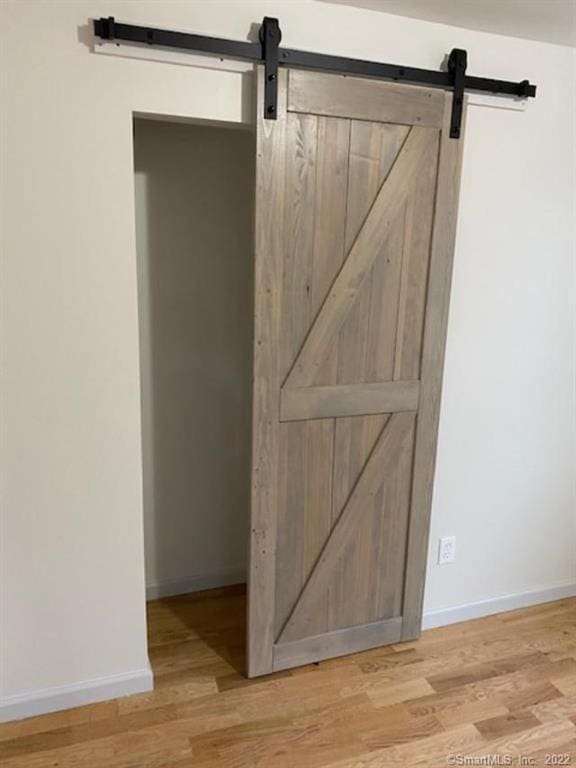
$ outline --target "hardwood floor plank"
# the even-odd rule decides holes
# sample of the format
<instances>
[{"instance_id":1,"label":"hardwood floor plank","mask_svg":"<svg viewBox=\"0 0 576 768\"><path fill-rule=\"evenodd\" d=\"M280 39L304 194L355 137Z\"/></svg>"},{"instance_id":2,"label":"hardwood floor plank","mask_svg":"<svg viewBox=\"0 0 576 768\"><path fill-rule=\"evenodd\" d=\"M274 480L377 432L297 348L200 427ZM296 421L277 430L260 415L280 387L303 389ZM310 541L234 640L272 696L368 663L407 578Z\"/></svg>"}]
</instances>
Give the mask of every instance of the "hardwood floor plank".
<instances>
[{"instance_id":1,"label":"hardwood floor plank","mask_svg":"<svg viewBox=\"0 0 576 768\"><path fill-rule=\"evenodd\" d=\"M576 696L564 696L537 704L531 707L531 710L541 723L553 722L568 718L573 720L576 715Z\"/></svg>"},{"instance_id":2,"label":"hardwood floor plank","mask_svg":"<svg viewBox=\"0 0 576 768\"><path fill-rule=\"evenodd\" d=\"M473 701L462 701L458 704L456 699L451 707L446 707L436 713L436 715L442 724L447 728L470 723L476 723L482 720L500 717L509 714L509 709L503 705L488 699L481 699Z\"/></svg>"},{"instance_id":3,"label":"hardwood floor plank","mask_svg":"<svg viewBox=\"0 0 576 768\"><path fill-rule=\"evenodd\" d=\"M469 752L468 756L499 755L511 755L512 757L531 756L536 750L545 749L550 752L555 751L557 747L573 739L576 735L576 728L569 720L543 725L509 736L486 742L485 747Z\"/></svg>"},{"instance_id":4,"label":"hardwood floor plank","mask_svg":"<svg viewBox=\"0 0 576 768\"><path fill-rule=\"evenodd\" d=\"M564 743L555 745L553 751L554 756L561 756L562 763L566 766L573 766L576 762L576 738L572 738ZM550 754L551 750L548 746L531 754L535 766L550 764ZM560 764L559 760L556 764Z\"/></svg>"},{"instance_id":5,"label":"hardwood floor plank","mask_svg":"<svg viewBox=\"0 0 576 768\"><path fill-rule=\"evenodd\" d=\"M427 696L434 693L433 689L423 677L395 684L391 684L386 681L381 682L378 680L361 680L349 687L344 688L349 692L355 691L358 692L362 690L366 692L375 706L382 707L397 703Z\"/></svg>"},{"instance_id":6,"label":"hardwood floor plank","mask_svg":"<svg viewBox=\"0 0 576 768\"><path fill-rule=\"evenodd\" d=\"M153 691L123 698L118 701L118 710L120 714L139 711L173 703L184 702L195 698L202 697L218 692L218 686L215 677L211 676L200 676L193 681L177 685L165 686Z\"/></svg>"},{"instance_id":7,"label":"hardwood floor plank","mask_svg":"<svg viewBox=\"0 0 576 768\"><path fill-rule=\"evenodd\" d=\"M439 720L433 715L415 717L402 721L390 723L386 722L361 737L363 742L373 749L380 749L415 742L426 737L441 733L445 730Z\"/></svg>"},{"instance_id":8,"label":"hardwood floor plank","mask_svg":"<svg viewBox=\"0 0 576 768\"><path fill-rule=\"evenodd\" d=\"M576 695L576 675L569 675L552 679L556 688L558 688L564 695L568 696L572 696Z\"/></svg>"},{"instance_id":9,"label":"hardwood floor plank","mask_svg":"<svg viewBox=\"0 0 576 768\"><path fill-rule=\"evenodd\" d=\"M118 712L118 705L121 700L113 700L105 702L29 718L0 725L0 742L43 733L80 724L99 721L115 717Z\"/></svg>"},{"instance_id":10,"label":"hardwood floor plank","mask_svg":"<svg viewBox=\"0 0 576 768\"><path fill-rule=\"evenodd\" d=\"M475 725L479 732L488 740L512 734L537 727L542 724L533 713L527 710L520 710L520 711L498 716L475 722Z\"/></svg>"},{"instance_id":11,"label":"hardwood floor plank","mask_svg":"<svg viewBox=\"0 0 576 768\"><path fill-rule=\"evenodd\" d=\"M495 677L507 672L512 672L538 663L542 659L542 654L530 654L517 657L513 657L495 661L491 663L486 662L466 668L460 669L455 672L451 671L428 677L428 682L435 691L439 693L471 683Z\"/></svg>"},{"instance_id":12,"label":"hardwood floor plank","mask_svg":"<svg viewBox=\"0 0 576 768\"><path fill-rule=\"evenodd\" d=\"M404 766L437 766L446 765L446 756L466 752L480 745L483 740L477 729L472 724L463 724L459 726L413 743L406 744L396 748L397 755L404 760Z\"/></svg>"}]
</instances>

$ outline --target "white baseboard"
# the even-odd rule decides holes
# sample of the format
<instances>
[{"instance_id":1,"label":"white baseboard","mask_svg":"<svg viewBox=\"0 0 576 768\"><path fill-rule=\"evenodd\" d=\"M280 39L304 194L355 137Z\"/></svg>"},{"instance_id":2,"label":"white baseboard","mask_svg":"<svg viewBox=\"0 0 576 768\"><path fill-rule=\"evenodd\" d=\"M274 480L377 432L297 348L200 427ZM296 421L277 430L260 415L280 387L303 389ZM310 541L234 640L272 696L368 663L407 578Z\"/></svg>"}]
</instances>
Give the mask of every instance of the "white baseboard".
<instances>
[{"instance_id":1,"label":"white baseboard","mask_svg":"<svg viewBox=\"0 0 576 768\"><path fill-rule=\"evenodd\" d=\"M216 573L194 576L189 578L166 581L154 584L150 584L146 586L146 599L151 600L206 590L238 584L246 582L247 575L246 568L235 568Z\"/></svg>"},{"instance_id":2,"label":"white baseboard","mask_svg":"<svg viewBox=\"0 0 576 768\"><path fill-rule=\"evenodd\" d=\"M69 685L35 691L25 694L0 698L0 722L12 721L103 701L133 694L147 692L153 689L153 673L150 665L144 669L97 679L88 680Z\"/></svg>"},{"instance_id":3,"label":"white baseboard","mask_svg":"<svg viewBox=\"0 0 576 768\"><path fill-rule=\"evenodd\" d=\"M553 601L576 596L576 582L567 582L549 587L531 591L506 595L459 606L424 612L422 629L430 629L486 616Z\"/></svg>"}]
</instances>

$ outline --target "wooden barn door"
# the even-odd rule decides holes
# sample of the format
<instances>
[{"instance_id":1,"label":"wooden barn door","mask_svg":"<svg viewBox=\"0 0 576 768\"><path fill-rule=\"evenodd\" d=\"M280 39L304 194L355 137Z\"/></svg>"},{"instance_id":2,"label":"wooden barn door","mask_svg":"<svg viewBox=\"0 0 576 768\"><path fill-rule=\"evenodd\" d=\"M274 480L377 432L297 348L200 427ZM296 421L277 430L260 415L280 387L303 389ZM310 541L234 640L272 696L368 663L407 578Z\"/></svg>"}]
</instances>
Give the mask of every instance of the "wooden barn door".
<instances>
[{"instance_id":1,"label":"wooden barn door","mask_svg":"<svg viewBox=\"0 0 576 768\"><path fill-rule=\"evenodd\" d=\"M326 74L280 70L278 120L257 120L257 165L252 510L249 594L248 673L253 676L418 636L420 626L456 214L462 140L447 138L452 95L442 91ZM261 109L263 76L260 71L257 104Z\"/></svg>"}]
</instances>

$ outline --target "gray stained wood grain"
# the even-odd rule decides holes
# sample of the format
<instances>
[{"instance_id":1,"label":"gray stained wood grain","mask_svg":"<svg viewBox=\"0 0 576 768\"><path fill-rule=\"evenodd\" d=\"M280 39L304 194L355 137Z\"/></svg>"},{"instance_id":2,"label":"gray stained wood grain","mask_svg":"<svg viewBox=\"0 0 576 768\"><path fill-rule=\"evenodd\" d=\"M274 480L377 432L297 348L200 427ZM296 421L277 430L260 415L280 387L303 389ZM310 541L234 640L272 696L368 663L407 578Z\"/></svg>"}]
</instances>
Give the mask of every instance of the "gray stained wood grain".
<instances>
[{"instance_id":1,"label":"gray stained wood grain","mask_svg":"<svg viewBox=\"0 0 576 768\"><path fill-rule=\"evenodd\" d=\"M280 278L282 269L284 240L283 217L285 188L284 175L286 121L285 117L287 73L281 70L279 77L278 120L268 121L259 116L257 120L255 238L255 295L253 373L252 456L251 485L251 520L249 570L247 656L248 674L252 676L272 671L276 561L275 551L278 496L278 445L279 427L277 419L278 393L280 383L277 345L280 321ZM263 68L259 67L257 78L258 104L263 100Z\"/></svg>"},{"instance_id":2,"label":"gray stained wood grain","mask_svg":"<svg viewBox=\"0 0 576 768\"><path fill-rule=\"evenodd\" d=\"M427 126L440 128L442 124L444 92L437 89L403 85L340 75L293 69L290 73L290 84L288 102L289 111L398 124Z\"/></svg>"},{"instance_id":3,"label":"gray stained wood grain","mask_svg":"<svg viewBox=\"0 0 576 768\"><path fill-rule=\"evenodd\" d=\"M387 413L401 411L416 411L418 407L420 386L418 381L394 381L392 382L383 382L296 388L284 388L281 393L280 420L285 421Z\"/></svg>"},{"instance_id":4,"label":"gray stained wood grain","mask_svg":"<svg viewBox=\"0 0 576 768\"><path fill-rule=\"evenodd\" d=\"M412 413L397 413L384 426L352 492L334 526L304 588L301 593L278 639L278 643L298 639L310 633L309 627L314 618L317 602L327 588L333 571L342 557L345 549L349 545L360 517L370 509L369 502L379 490L390 471L391 466L398 461L398 456L405 450L408 438L411 436L414 417Z\"/></svg>"},{"instance_id":5,"label":"gray stained wood grain","mask_svg":"<svg viewBox=\"0 0 576 768\"><path fill-rule=\"evenodd\" d=\"M250 594L250 615L249 674L255 675L417 635L421 622L422 598L456 210L461 143L448 139L446 129L451 99L444 92L324 74L290 71L280 84L281 106L278 124L272 129L259 120L258 195L256 307L267 327L257 326L255 341L255 390L260 392L254 418L254 483L255 495Z\"/></svg>"},{"instance_id":6,"label":"gray stained wood grain","mask_svg":"<svg viewBox=\"0 0 576 768\"><path fill-rule=\"evenodd\" d=\"M452 95L447 93L441 141L430 258L430 276L428 281L424 337L421 362L421 405L418 417L412 486L411 521L405 575L403 639L410 639L418 635L421 628L424 585L436 452L446 337L455 240L466 109L465 103L460 141L448 138Z\"/></svg>"}]
</instances>

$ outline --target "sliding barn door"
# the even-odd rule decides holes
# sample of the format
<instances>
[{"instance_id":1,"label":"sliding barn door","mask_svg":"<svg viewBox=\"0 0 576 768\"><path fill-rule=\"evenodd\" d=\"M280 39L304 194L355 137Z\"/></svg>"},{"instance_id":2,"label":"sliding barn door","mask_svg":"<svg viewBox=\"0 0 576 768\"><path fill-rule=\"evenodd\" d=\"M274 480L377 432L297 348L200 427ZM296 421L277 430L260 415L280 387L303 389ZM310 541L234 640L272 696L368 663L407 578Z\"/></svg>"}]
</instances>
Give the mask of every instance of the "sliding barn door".
<instances>
[{"instance_id":1,"label":"sliding barn door","mask_svg":"<svg viewBox=\"0 0 576 768\"><path fill-rule=\"evenodd\" d=\"M420 626L454 236L462 141L447 137L452 95L435 90L326 74L280 70L277 121L257 120L257 165L252 510L249 594L248 673L253 676L418 636ZM261 112L263 76L260 71L257 106Z\"/></svg>"}]
</instances>

